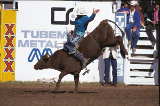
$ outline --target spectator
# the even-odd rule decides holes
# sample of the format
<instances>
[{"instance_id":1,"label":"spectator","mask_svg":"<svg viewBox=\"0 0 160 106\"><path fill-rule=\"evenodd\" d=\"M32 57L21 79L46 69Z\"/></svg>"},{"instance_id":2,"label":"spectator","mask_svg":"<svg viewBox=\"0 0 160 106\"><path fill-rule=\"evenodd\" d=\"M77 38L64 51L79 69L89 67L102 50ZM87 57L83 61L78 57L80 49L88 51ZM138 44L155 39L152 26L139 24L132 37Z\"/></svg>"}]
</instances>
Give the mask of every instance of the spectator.
<instances>
[{"instance_id":1,"label":"spectator","mask_svg":"<svg viewBox=\"0 0 160 106\"><path fill-rule=\"evenodd\" d=\"M158 33L160 29L159 30L160 20L160 9L159 4L156 4L154 9L153 20L153 24L155 24L156 30L157 39L159 39L159 33Z\"/></svg>"},{"instance_id":2,"label":"spectator","mask_svg":"<svg viewBox=\"0 0 160 106\"><path fill-rule=\"evenodd\" d=\"M153 34L154 26L151 20L151 18L150 20L148 16L144 18L144 14L142 10L142 7L138 5L137 4L136 8L140 15L141 19L140 24L141 22L141 28L145 28L146 29L146 33L148 37L152 44L151 46L154 47L154 46L156 42L156 40Z\"/></svg>"},{"instance_id":3,"label":"spectator","mask_svg":"<svg viewBox=\"0 0 160 106\"><path fill-rule=\"evenodd\" d=\"M110 76L109 78L110 72L110 63L112 66L112 72L113 80L111 84L111 85L116 86L117 82L117 59L116 61L117 57L117 46L113 47L107 47L104 49L103 56L104 61L105 65L104 77L104 81L103 85L109 85L110 84L109 80Z\"/></svg>"},{"instance_id":4,"label":"spectator","mask_svg":"<svg viewBox=\"0 0 160 106\"><path fill-rule=\"evenodd\" d=\"M160 52L159 47L159 43L160 29L160 9L159 4L156 4L154 10L153 18L153 22L155 25L156 29L156 33L157 45L158 57L160 53L158 52Z\"/></svg>"},{"instance_id":5,"label":"spectator","mask_svg":"<svg viewBox=\"0 0 160 106\"><path fill-rule=\"evenodd\" d=\"M154 10L153 22L154 24L158 24L158 23L160 20L160 9L159 4L156 4Z\"/></svg>"},{"instance_id":6,"label":"spectator","mask_svg":"<svg viewBox=\"0 0 160 106\"><path fill-rule=\"evenodd\" d=\"M152 24L152 20L150 20L147 16L145 19L145 25L146 33L148 37L152 44L151 46L154 47L156 42L156 40L153 34L153 30L155 29L153 22Z\"/></svg>"},{"instance_id":7,"label":"spectator","mask_svg":"<svg viewBox=\"0 0 160 106\"><path fill-rule=\"evenodd\" d=\"M136 46L139 39L140 34L139 30L140 32L141 23L140 25L140 20L141 20L139 12L136 10L136 5L138 5L138 2L136 1L131 1L130 4L130 11L128 16L127 17L127 25L125 29L127 38L128 38L128 45L131 45L132 52L135 53L136 49Z\"/></svg>"}]
</instances>

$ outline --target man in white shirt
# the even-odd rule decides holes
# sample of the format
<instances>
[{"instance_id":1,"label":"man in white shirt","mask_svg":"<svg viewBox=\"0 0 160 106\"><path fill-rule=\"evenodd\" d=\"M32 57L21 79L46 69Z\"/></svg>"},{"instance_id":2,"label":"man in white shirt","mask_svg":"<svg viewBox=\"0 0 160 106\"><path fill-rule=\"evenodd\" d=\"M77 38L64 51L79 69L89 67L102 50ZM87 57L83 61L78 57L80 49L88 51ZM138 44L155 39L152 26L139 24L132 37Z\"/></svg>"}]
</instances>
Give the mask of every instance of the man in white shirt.
<instances>
[{"instance_id":1,"label":"man in white shirt","mask_svg":"<svg viewBox=\"0 0 160 106\"><path fill-rule=\"evenodd\" d=\"M115 86L116 86L117 82L117 59L116 61L117 57L117 46L113 47L106 47L103 53L103 57L105 65L104 77L104 81L103 85L107 85L111 83L109 81L110 77L109 74L110 76L110 63L112 66L112 73L113 79L111 84Z\"/></svg>"}]
</instances>

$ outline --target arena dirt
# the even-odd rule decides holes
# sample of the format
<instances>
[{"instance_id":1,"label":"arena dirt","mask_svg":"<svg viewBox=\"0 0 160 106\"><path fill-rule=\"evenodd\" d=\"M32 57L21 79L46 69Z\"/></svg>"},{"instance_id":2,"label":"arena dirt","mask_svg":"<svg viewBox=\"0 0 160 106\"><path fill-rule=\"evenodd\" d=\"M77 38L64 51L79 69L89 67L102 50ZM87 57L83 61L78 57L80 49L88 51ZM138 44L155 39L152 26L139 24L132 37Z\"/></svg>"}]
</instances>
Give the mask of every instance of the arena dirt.
<instances>
[{"instance_id":1,"label":"arena dirt","mask_svg":"<svg viewBox=\"0 0 160 106\"><path fill-rule=\"evenodd\" d=\"M0 106L159 106L159 87L157 86L132 86L118 85L117 87L109 86L102 86L98 83L81 83L79 89L79 93L73 93L74 85L74 83L62 83L62 85L59 92L52 92L54 88L54 84L53 87L49 87L49 84L43 83L24 83L18 82L20 83L0 83Z\"/></svg>"}]
</instances>

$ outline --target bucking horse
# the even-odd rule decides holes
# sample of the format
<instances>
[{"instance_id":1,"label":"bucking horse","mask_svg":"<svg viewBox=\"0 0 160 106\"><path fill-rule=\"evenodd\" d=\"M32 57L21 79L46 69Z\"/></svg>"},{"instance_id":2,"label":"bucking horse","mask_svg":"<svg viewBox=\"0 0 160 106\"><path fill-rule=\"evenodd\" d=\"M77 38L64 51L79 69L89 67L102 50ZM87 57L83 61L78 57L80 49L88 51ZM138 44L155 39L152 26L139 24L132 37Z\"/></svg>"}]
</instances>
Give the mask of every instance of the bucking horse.
<instances>
[{"instance_id":1,"label":"bucking horse","mask_svg":"<svg viewBox=\"0 0 160 106\"><path fill-rule=\"evenodd\" d=\"M110 20L104 19L106 20L101 21L99 25L89 34L79 42L79 46L78 51L82 53L84 53L83 54L85 58L89 58L89 60L87 64L89 64L101 55L104 47L111 47L117 45L121 46L120 47L120 52L123 58L128 54L124 46L122 37L120 36L115 36L114 32L111 26L108 22ZM55 91L56 91L59 89L61 81L64 76L68 74L72 74L74 77L75 87L74 91L77 92L78 90L79 79L79 75L81 71L83 68L81 62L72 55L70 55L63 49L61 49L56 51L51 55L47 54L41 57L41 59L34 65L34 69L39 70L44 69L48 69L48 68L57 70L61 72L59 76L59 78L56 84Z\"/></svg>"}]
</instances>

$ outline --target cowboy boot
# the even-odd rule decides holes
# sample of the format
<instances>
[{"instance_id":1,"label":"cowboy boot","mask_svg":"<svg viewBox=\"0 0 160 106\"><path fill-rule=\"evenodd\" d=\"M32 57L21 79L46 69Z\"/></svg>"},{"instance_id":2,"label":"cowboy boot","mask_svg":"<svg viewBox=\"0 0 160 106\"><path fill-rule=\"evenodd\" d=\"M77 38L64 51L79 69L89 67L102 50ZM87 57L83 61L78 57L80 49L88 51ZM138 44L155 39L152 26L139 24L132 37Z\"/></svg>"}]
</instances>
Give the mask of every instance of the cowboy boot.
<instances>
[{"instance_id":1,"label":"cowboy boot","mask_svg":"<svg viewBox=\"0 0 160 106\"><path fill-rule=\"evenodd\" d=\"M82 68L82 69L86 67L89 60L88 58L84 58L83 56Z\"/></svg>"}]
</instances>

